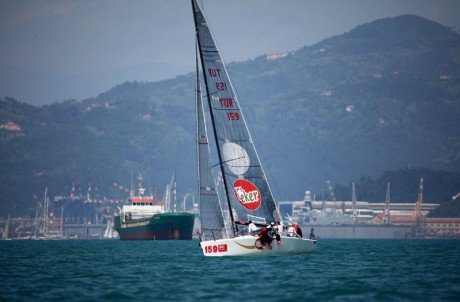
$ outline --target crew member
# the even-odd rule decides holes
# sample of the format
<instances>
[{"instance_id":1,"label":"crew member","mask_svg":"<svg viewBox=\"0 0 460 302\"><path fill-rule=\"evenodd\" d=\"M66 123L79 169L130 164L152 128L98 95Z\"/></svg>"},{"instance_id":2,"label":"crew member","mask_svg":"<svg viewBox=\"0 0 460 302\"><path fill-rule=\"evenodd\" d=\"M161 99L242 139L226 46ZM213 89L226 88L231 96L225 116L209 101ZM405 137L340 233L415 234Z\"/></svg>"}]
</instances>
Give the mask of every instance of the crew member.
<instances>
[{"instance_id":1,"label":"crew member","mask_svg":"<svg viewBox=\"0 0 460 302\"><path fill-rule=\"evenodd\" d=\"M303 236L302 231L299 225L296 223L294 226L295 235L300 238L304 237Z\"/></svg>"},{"instance_id":2,"label":"crew member","mask_svg":"<svg viewBox=\"0 0 460 302\"><path fill-rule=\"evenodd\" d=\"M249 222L248 229L248 234L254 236L256 236L257 235L259 230L255 224L250 220Z\"/></svg>"},{"instance_id":3,"label":"crew member","mask_svg":"<svg viewBox=\"0 0 460 302\"><path fill-rule=\"evenodd\" d=\"M295 233L294 226L293 227L292 223L288 223L288 227L287 236L290 237L295 237Z\"/></svg>"},{"instance_id":4,"label":"crew member","mask_svg":"<svg viewBox=\"0 0 460 302\"><path fill-rule=\"evenodd\" d=\"M266 227L264 227L260 228L259 233L259 237L261 242L264 247L268 247L271 251L272 247L271 243L273 239L270 234L271 232L271 226L269 225Z\"/></svg>"}]
</instances>

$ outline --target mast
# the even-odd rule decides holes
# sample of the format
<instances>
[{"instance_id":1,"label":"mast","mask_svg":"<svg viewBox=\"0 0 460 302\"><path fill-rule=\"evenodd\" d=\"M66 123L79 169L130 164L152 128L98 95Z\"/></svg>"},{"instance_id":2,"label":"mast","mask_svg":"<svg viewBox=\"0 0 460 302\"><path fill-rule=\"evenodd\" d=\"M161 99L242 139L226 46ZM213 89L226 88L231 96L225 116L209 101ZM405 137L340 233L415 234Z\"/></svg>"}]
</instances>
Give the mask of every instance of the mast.
<instances>
[{"instance_id":1,"label":"mast","mask_svg":"<svg viewBox=\"0 0 460 302\"><path fill-rule=\"evenodd\" d=\"M166 187L164 198L167 213L171 211L174 212L176 211L177 196L176 193L176 184L175 173L174 171L170 182ZM172 205L170 204L173 203Z\"/></svg>"},{"instance_id":2,"label":"mast","mask_svg":"<svg viewBox=\"0 0 460 302\"><path fill-rule=\"evenodd\" d=\"M166 213L167 212L169 212L170 204L170 195L169 190L170 192L169 185L170 184L167 184L165 190L164 197L163 195L163 200L165 204Z\"/></svg>"},{"instance_id":3,"label":"mast","mask_svg":"<svg viewBox=\"0 0 460 302\"><path fill-rule=\"evenodd\" d=\"M230 198L229 193L229 187L227 183L226 177L223 177L224 189L227 202L229 210L229 214L231 219L233 234L236 238L238 231L234 217ZM219 168L224 175L224 169L223 165L224 163L222 158L221 153L218 137L216 131L216 124L214 114L212 110L210 110L211 122L213 129L214 138L216 143L217 151L219 162ZM196 0L191 0L192 4L197 43L200 50L202 49L201 42L199 38L199 33L197 20L196 16L195 11L198 7ZM212 108L211 96L207 80L205 81L206 94L209 108ZM207 79L208 76L205 70L203 55L202 51L199 51L201 64L203 72L203 76Z\"/></svg>"},{"instance_id":4,"label":"mast","mask_svg":"<svg viewBox=\"0 0 460 302\"><path fill-rule=\"evenodd\" d=\"M421 212L421 208L423 200L423 178L420 178L419 192L417 201L416 202L415 211L416 225L415 230L415 234L413 234L417 237L422 237L426 236L426 223L425 218Z\"/></svg>"},{"instance_id":5,"label":"mast","mask_svg":"<svg viewBox=\"0 0 460 302\"><path fill-rule=\"evenodd\" d=\"M356 183L352 182L352 211L353 219L353 223L355 223L356 219L356 199L355 184Z\"/></svg>"},{"instance_id":6,"label":"mast","mask_svg":"<svg viewBox=\"0 0 460 302\"><path fill-rule=\"evenodd\" d=\"M176 212L177 202L177 193L176 184L175 171L173 174L174 183L173 181L172 186L172 190L173 206L173 212Z\"/></svg>"},{"instance_id":7,"label":"mast","mask_svg":"<svg viewBox=\"0 0 460 302\"><path fill-rule=\"evenodd\" d=\"M389 224L391 223L390 208L390 184L388 181L387 186L386 197L385 202L384 217L382 221L382 224Z\"/></svg>"},{"instance_id":8,"label":"mast","mask_svg":"<svg viewBox=\"0 0 460 302\"><path fill-rule=\"evenodd\" d=\"M198 45L196 42L196 92L195 96L196 114L196 131L197 171L198 189L200 200L201 234L201 238L205 240L210 238L214 239L221 239L224 235L222 230L225 230L226 237L228 237L227 231L225 227L223 215L216 184L213 173L206 124L205 114L203 106L199 76ZM184 196L184 211L186 198ZM194 205L194 195L192 195L193 203Z\"/></svg>"},{"instance_id":9,"label":"mast","mask_svg":"<svg viewBox=\"0 0 460 302\"><path fill-rule=\"evenodd\" d=\"M40 207L40 202L37 200L36 210L34 226L34 237L32 238L36 238L37 236L39 225L39 215L38 217L40 209L41 205Z\"/></svg>"},{"instance_id":10,"label":"mast","mask_svg":"<svg viewBox=\"0 0 460 302\"><path fill-rule=\"evenodd\" d=\"M48 213L49 207L48 203L47 188L45 190L45 197L44 204L45 202L44 211L44 231L43 229L44 234L42 234L46 237L48 234Z\"/></svg>"},{"instance_id":11,"label":"mast","mask_svg":"<svg viewBox=\"0 0 460 302\"><path fill-rule=\"evenodd\" d=\"M134 196L133 180L133 168L131 167L130 185L130 197Z\"/></svg>"},{"instance_id":12,"label":"mast","mask_svg":"<svg viewBox=\"0 0 460 302\"><path fill-rule=\"evenodd\" d=\"M61 220L60 233L62 238L63 234L63 224L64 220L63 215L64 209L63 211L64 207L62 204L61 209Z\"/></svg>"}]
</instances>

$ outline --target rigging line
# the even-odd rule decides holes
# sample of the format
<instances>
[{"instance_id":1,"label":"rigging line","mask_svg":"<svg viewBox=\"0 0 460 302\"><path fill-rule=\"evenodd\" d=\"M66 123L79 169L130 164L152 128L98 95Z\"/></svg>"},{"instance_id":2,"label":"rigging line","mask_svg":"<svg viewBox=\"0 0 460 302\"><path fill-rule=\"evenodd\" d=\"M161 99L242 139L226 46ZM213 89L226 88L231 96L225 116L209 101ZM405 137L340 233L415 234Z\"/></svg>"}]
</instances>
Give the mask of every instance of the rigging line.
<instances>
[{"instance_id":1,"label":"rigging line","mask_svg":"<svg viewBox=\"0 0 460 302\"><path fill-rule=\"evenodd\" d=\"M239 159L244 158L244 156L243 156L236 158L227 160L225 161L220 162L212 166L212 168L213 168L223 163L225 163Z\"/></svg>"},{"instance_id":2,"label":"rigging line","mask_svg":"<svg viewBox=\"0 0 460 302\"><path fill-rule=\"evenodd\" d=\"M259 168L262 166L258 165L232 165L232 167L237 168L241 167L248 168ZM264 177L251 176L251 178L262 178ZM212 167L215 167L220 164L217 164Z\"/></svg>"},{"instance_id":3,"label":"rigging line","mask_svg":"<svg viewBox=\"0 0 460 302\"><path fill-rule=\"evenodd\" d=\"M218 91L208 94L205 95L201 98L203 98L214 95L215 94L220 93L220 91Z\"/></svg>"},{"instance_id":4,"label":"rigging line","mask_svg":"<svg viewBox=\"0 0 460 302\"><path fill-rule=\"evenodd\" d=\"M222 111L240 111L240 108L220 108L212 107L213 110Z\"/></svg>"},{"instance_id":5,"label":"rigging line","mask_svg":"<svg viewBox=\"0 0 460 302\"><path fill-rule=\"evenodd\" d=\"M251 141L247 138L237 139L234 138L230 141L234 143L236 142L241 143L248 143ZM218 137L218 140L221 142L228 142L229 140L228 138L222 137Z\"/></svg>"}]
</instances>

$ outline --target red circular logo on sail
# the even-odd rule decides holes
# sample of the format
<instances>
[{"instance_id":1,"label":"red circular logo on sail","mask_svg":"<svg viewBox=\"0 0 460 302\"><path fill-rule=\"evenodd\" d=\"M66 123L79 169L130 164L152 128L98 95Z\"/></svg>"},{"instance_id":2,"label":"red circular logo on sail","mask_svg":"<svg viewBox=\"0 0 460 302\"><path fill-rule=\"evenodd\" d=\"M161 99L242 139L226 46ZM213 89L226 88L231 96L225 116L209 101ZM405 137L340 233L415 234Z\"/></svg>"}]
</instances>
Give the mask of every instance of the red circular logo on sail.
<instances>
[{"instance_id":1,"label":"red circular logo on sail","mask_svg":"<svg viewBox=\"0 0 460 302\"><path fill-rule=\"evenodd\" d=\"M247 180L243 179L236 179L233 184L234 193L237 199L242 206L247 209L252 211L256 210L260 207L262 200L260 193L258 189L254 184Z\"/></svg>"}]
</instances>

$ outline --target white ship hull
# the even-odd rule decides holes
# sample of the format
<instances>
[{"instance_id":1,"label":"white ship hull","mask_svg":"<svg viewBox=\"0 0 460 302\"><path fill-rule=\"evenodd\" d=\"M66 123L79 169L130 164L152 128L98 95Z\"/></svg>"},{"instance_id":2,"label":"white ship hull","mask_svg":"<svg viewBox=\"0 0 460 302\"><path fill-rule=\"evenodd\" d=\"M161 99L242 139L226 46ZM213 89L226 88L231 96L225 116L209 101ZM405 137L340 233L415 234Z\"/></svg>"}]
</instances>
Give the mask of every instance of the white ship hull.
<instances>
[{"instance_id":1,"label":"white ship hull","mask_svg":"<svg viewBox=\"0 0 460 302\"><path fill-rule=\"evenodd\" d=\"M265 255L285 254L292 253L306 253L314 251L316 249L317 241L303 238L287 237L282 236L281 239L282 245L278 245L276 240L273 240L271 244L271 249L267 247L260 249L256 247L256 241L258 237L248 235L244 236L234 238L202 241L200 244L205 256L212 256L216 257L227 256L242 256Z\"/></svg>"}]
</instances>

